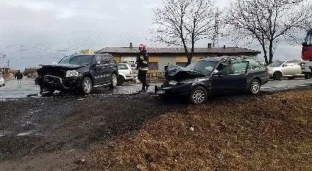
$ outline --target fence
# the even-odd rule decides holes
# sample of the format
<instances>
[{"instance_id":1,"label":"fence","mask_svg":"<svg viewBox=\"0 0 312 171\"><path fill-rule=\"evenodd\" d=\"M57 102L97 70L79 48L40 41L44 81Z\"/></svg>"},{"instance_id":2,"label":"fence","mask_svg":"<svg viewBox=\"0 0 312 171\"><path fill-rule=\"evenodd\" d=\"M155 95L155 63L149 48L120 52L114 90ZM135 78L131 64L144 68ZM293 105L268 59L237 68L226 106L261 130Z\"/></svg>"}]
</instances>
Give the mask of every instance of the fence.
<instances>
[{"instance_id":1,"label":"fence","mask_svg":"<svg viewBox=\"0 0 312 171\"><path fill-rule=\"evenodd\" d=\"M153 82L164 81L165 77L165 72L151 72L147 73L147 78L148 82Z\"/></svg>"}]
</instances>

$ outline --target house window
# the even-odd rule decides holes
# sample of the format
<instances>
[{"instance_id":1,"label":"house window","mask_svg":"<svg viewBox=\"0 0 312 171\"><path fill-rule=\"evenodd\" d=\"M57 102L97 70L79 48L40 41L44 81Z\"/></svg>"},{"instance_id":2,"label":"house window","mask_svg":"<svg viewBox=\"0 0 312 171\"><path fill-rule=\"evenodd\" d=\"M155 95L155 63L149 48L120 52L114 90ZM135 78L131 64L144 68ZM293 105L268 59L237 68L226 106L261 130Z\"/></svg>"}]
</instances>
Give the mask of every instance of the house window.
<instances>
[{"instance_id":1,"label":"house window","mask_svg":"<svg viewBox=\"0 0 312 171\"><path fill-rule=\"evenodd\" d=\"M158 70L158 62L149 62L148 67L149 65L149 70Z\"/></svg>"},{"instance_id":2,"label":"house window","mask_svg":"<svg viewBox=\"0 0 312 171\"><path fill-rule=\"evenodd\" d=\"M186 67L187 66L187 62L176 62L176 65L183 67Z\"/></svg>"}]
</instances>

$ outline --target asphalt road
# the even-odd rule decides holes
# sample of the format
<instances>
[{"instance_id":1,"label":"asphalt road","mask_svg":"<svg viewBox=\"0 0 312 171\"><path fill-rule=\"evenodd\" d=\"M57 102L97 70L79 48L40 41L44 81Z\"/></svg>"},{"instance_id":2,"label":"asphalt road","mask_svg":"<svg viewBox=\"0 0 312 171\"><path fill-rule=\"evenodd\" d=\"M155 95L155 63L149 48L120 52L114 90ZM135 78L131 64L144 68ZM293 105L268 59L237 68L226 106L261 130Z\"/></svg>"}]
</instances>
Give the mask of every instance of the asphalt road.
<instances>
[{"instance_id":1,"label":"asphalt road","mask_svg":"<svg viewBox=\"0 0 312 171\"><path fill-rule=\"evenodd\" d=\"M0 99L15 98L23 98L30 94L38 94L39 92L39 86L34 83L33 79L26 78L22 80L22 87L20 88L18 87L17 82L16 80L12 80L7 82L5 87L0 87ZM279 91L283 90L300 88L312 86L312 79L308 80L307 80L300 78L299 78L291 80L285 79L279 81L271 80L266 84L261 87L262 91ZM98 94L107 94L105 95L114 94L132 94L137 92L141 89L141 85L139 84L129 83L125 83L125 84L116 88L112 90L110 90L107 88L99 87L101 88L96 88L93 93ZM154 85L156 84L151 83L151 86L148 91L153 93L154 89Z\"/></svg>"}]
</instances>

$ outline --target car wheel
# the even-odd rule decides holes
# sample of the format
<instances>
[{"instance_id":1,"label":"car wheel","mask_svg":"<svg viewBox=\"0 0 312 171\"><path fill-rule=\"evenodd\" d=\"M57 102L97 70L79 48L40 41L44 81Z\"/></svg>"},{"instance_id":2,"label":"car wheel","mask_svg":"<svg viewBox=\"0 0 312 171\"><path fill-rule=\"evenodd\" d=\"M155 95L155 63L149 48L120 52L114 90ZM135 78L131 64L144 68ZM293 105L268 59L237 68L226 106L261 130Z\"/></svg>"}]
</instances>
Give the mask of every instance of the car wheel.
<instances>
[{"instance_id":1,"label":"car wheel","mask_svg":"<svg viewBox=\"0 0 312 171\"><path fill-rule=\"evenodd\" d=\"M91 79L88 77L84 77L82 81L81 89L83 94L85 95L90 94L92 90L92 85L93 87Z\"/></svg>"},{"instance_id":2,"label":"car wheel","mask_svg":"<svg viewBox=\"0 0 312 171\"><path fill-rule=\"evenodd\" d=\"M249 93L254 95L259 93L260 91L261 85L259 80L257 79L253 79L250 84L249 91Z\"/></svg>"},{"instance_id":3,"label":"car wheel","mask_svg":"<svg viewBox=\"0 0 312 171\"><path fill-rule=\"evenodd\" d=\"M122 85L125 81L125 78L123 76L119 75L118 80L118 85Z\"/></svg>"},{"instance_id":4,"label":"car wheel","mask_svg":"<svg viewBox=\"0 0 312 171\"><path fill-rule=\"evenodd\" d=\"M110 86L112 88L116 87L118 83L117 75L113 73L111 77L111 81Z\"/></svg>"},{"instance_id":5,"label":"car wheel","mask_svg":"<svg viewBox=\"0 0 312 171\"><path fill-rule=\"evenodd\" d=\"M274 72L273 77L274 80L280 80L282 76L282 73L280 72Z\"/></svg>"},{"instance_id":6,"label":"car wheel","mask_svg":"<svg viewBox=\"0 0 312 171\"><path fill-rule=\"evenodd\" d=\"M202 104L206 102L207 98L208 95L206 90L205 88L201 86L198 86L194 88L191 93L190 99L192 103L197 104Z\"/></svg>"},{"instance_id":7,"label":"car wheel","mask_svg":"<svg viewBox=\"0 0 312 171\"><path fill-rule=\"evenodd\" d=\"M305 73L304 76L305 74L305 79L310 79L311 78L311 74L309 73Z\"/></svg>"}]
</instances>

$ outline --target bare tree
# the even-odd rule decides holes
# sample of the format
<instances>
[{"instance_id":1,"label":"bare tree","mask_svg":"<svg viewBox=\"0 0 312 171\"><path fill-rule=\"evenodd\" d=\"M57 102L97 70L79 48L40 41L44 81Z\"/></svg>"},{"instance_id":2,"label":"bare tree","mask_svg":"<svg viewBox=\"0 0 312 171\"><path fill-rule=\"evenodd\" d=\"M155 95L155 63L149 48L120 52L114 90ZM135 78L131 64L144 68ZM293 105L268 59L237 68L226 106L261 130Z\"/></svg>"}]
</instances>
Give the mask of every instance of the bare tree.
<instances>
[{"instance_id":1,"label":"bare tree","mask_svg":"<svg viewBox=\"0 0 312 171\"><path fill-rule=\"evenodd\" d=\"M296 35L299 35L298 31L302 30L307 24L312 16L312 12L311 7L307 0L236 0L229 9L225 21L228 24L233 27L237 34L244 38L251 38L252 41L256 40L257 43L261 45L262 50L264 54L264 57L266 64L272 63L275 49L278 43L282 40L296 39Z\"/></svg>"},{"instance_id":2,"label":"bare tree","mask_svg":"<svg viewBox=\"0 0 312 171\"><path fill-rule=\"evenodd\" d=\"M156 25L156 41L169 45L179 46L183 46L188 60L187 59L189 65L192 60L194 53L194 47L196 42L207 37L213 30L214 19L214 15L212 3L210 0L163 0L164 8L158 8L154 10L155 14L154 24Z\"/></svg>"}]
</instances>

